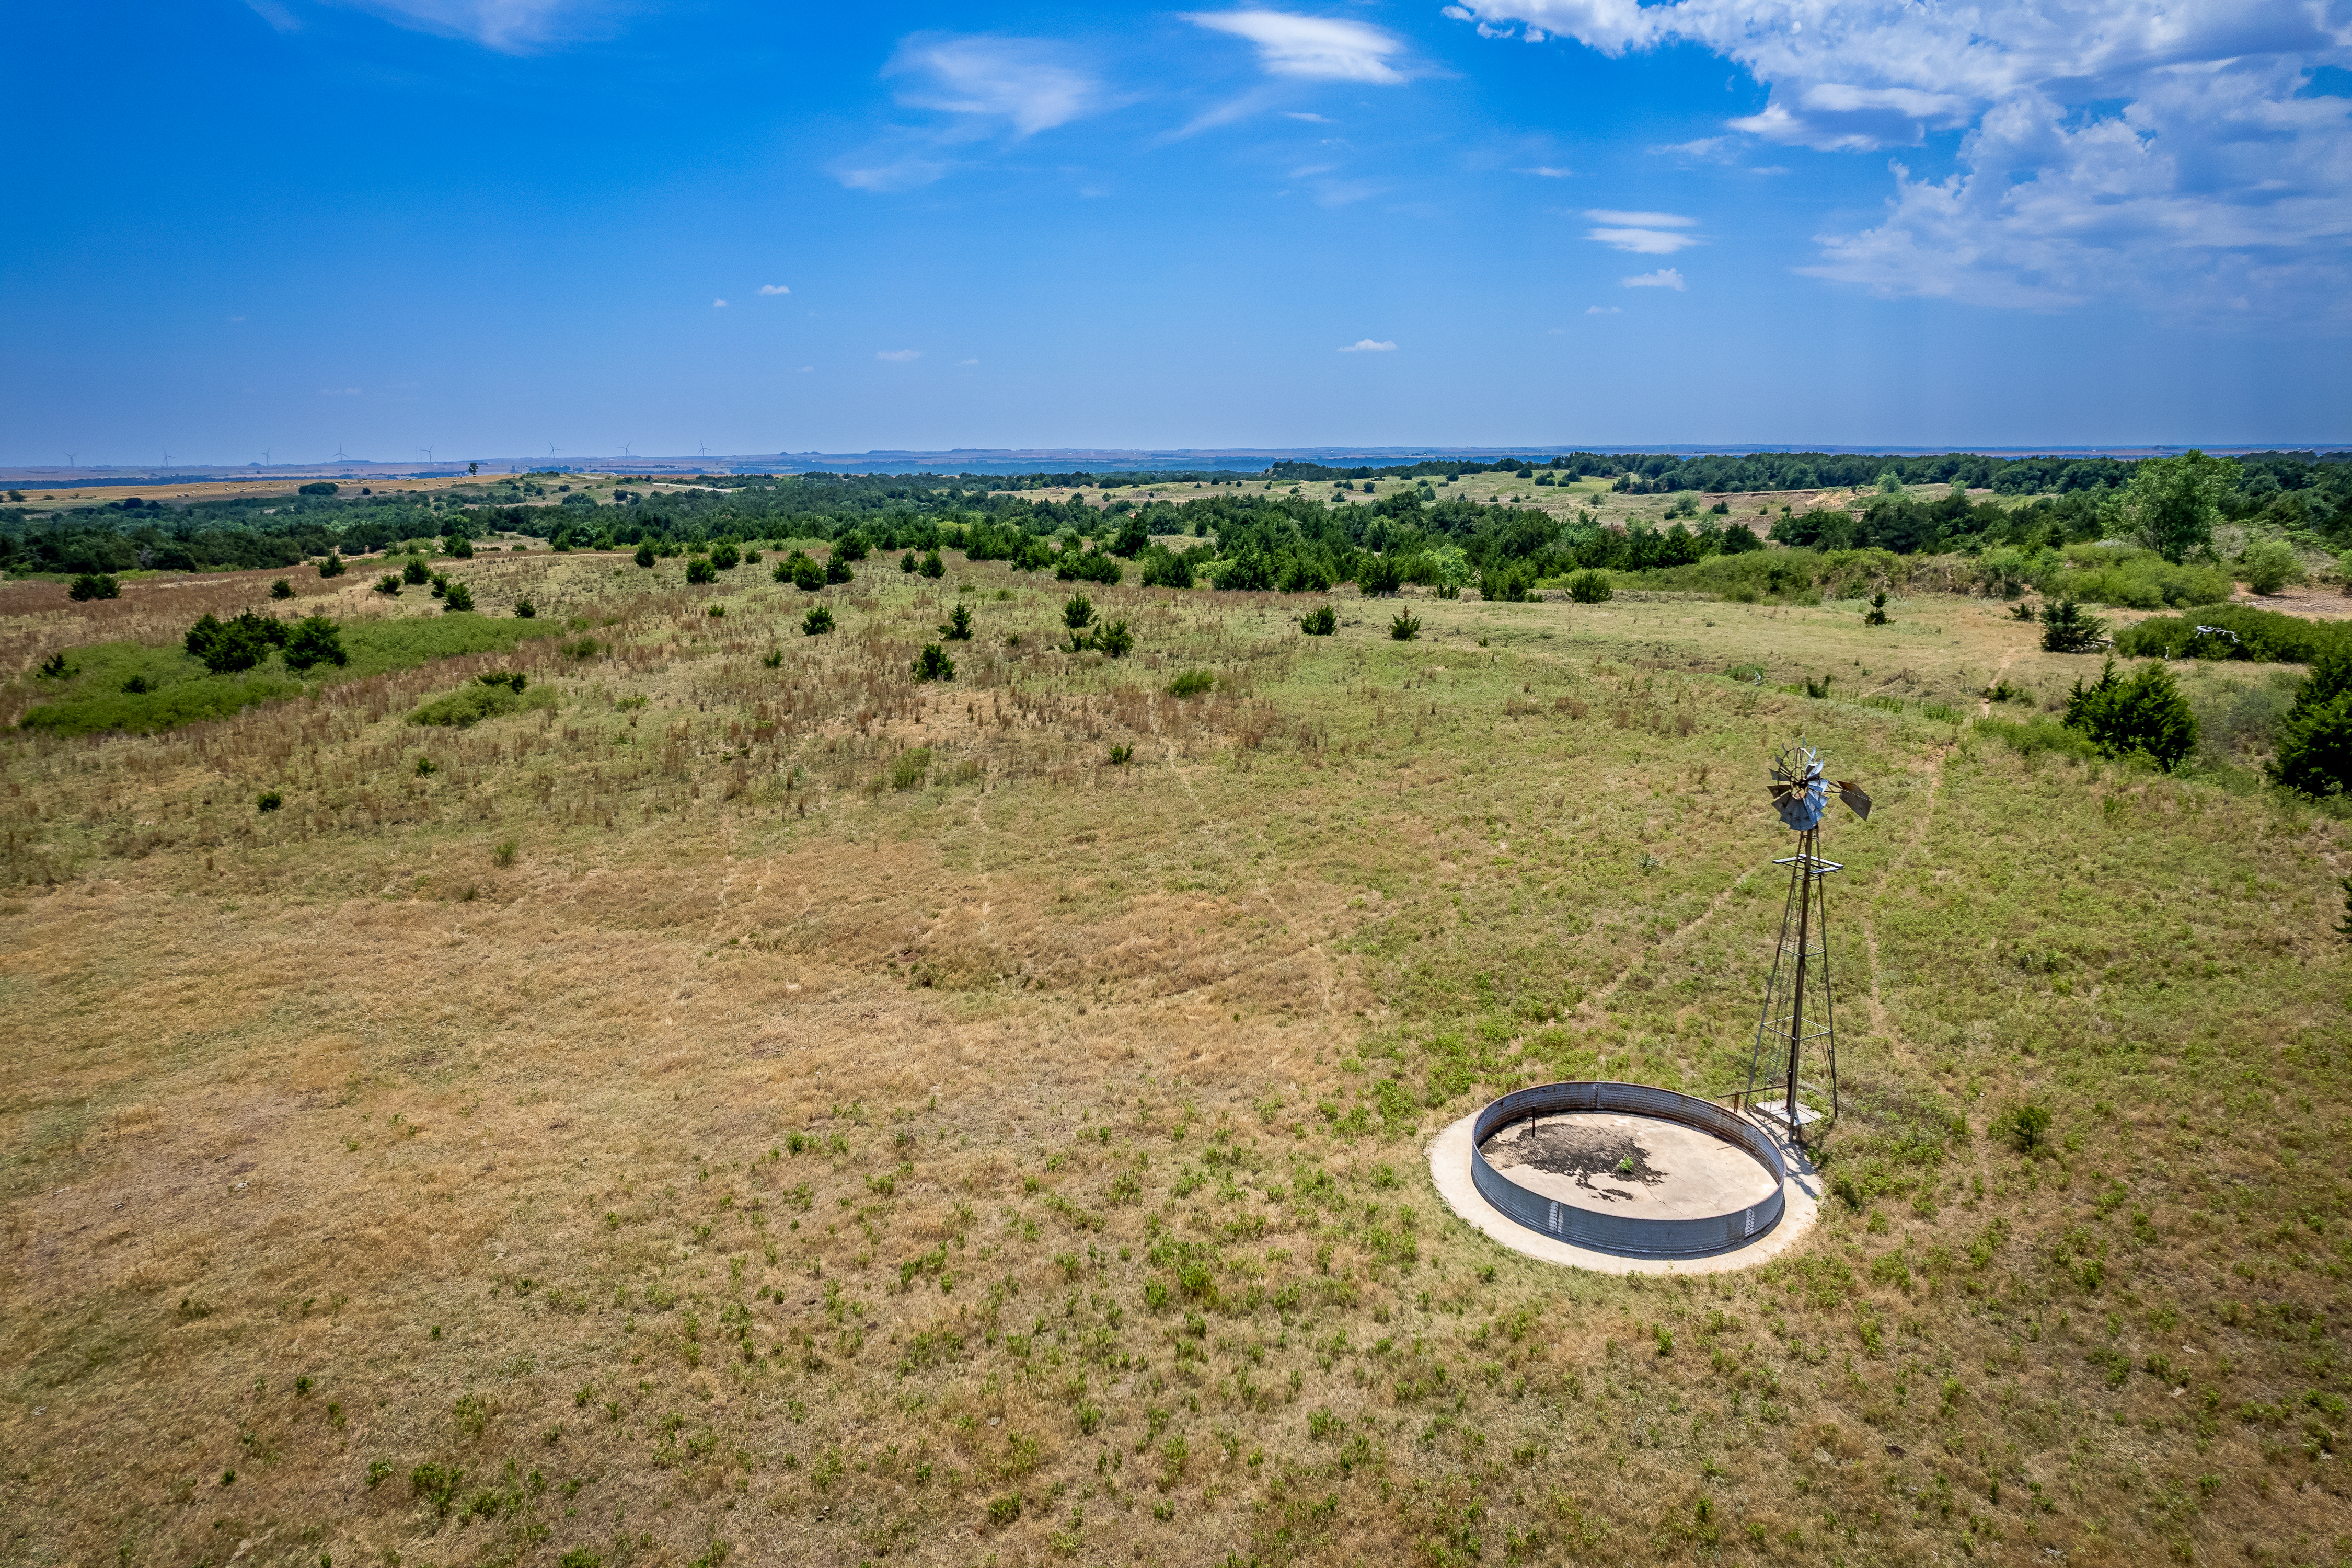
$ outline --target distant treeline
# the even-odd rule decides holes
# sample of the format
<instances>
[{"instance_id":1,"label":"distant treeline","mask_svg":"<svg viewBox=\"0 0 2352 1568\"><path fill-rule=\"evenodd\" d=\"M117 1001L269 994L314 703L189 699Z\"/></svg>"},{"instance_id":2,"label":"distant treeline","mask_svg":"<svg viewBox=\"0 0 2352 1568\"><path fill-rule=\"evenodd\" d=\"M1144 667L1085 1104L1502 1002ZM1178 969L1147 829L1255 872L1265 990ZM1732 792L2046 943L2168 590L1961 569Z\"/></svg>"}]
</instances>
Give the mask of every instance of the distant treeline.
<instances>
[{"instance_id":1,"label":"distant treeline","mask_svg":"<svg viewBox=\"0 0 2352 1568\"><path fill-rule=\"evenodd\" d=\"M1276 479L1203 475L1207 494L1148 501L1117 493L1150 480L1129 475L1029 476L1112 486L1109 502L1005 491L1003 479L866 475L728 476L673 492L644 492L626 478L606 500L541 474L430 495L320 493L168 504L134 499L35 516L23 508L0 509L0 567L16 574L282 569L333 551L351 555L510 531L550 542L556 549L651 547L664 554L761 540L856 536L880 551L956 549L1034 569L1072 567L1090 552L1132 563L1149 583L1298 589L1360 580L1372 555L1375 583L1395 575L1452 590L1473 583L1504 594L1576 569L1666 569L1758 549L1763 540L1823 551L1877 549L1902 554L2000 552L2029 555L2108 535L2135 465L2101 459L1896 458L1797 454L1691 458L1572 455L1349 471L1277 464ZM2224 519L2258 519L2310 540L2352 545L2352 463L2301 453L2240 459L2216 508ZM1583 510L1568 516L1440 496L1440 477L1507 468L1536 479L1612 473L1619 487L1676 492L1660 526L1606 527ZM1825 479L1869 490L1824 507L1769 518L1724 503L1701 512L1696 492L1822 483ZM2021 504L1970 500L1960 487L2034 494ZM1307 484L1345 482L1360 498L1337 507ZM1197 540L1182 549L1150 543L1153 535ZM553 493L558 505L521 504Z\"/></svg>"}]
</instances>

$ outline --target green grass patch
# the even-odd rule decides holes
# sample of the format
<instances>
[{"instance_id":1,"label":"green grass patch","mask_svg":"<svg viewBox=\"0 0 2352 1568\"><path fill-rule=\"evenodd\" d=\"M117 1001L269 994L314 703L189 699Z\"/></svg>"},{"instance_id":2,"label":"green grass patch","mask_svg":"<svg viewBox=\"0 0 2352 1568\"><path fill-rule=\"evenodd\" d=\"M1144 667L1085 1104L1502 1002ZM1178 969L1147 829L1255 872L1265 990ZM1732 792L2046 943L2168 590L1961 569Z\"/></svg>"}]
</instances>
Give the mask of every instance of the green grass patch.
<instances>
[{"instance_id":1,"label":"green grass patch","mask_svg":"<svg viewBox=\"0 0 2352 1568\"><path fill-rule=\"evenodd\" d=\"M542 685L518 694L510 685L478 681L420 705L407 716L410 724L448 727L468 727L488 718L528 710L550 708L556 704L556 693Z\"/></svg>"},{"instance_id":2,"label":"green grass patch","mask_svg":"<svg viewBox=\"0 0 2352 1568\"><path fill-rule=\"evenodd\" d=\"M57 682L26 678L47 700L27 710L19 725L65 736L120 731L150 732L188 723L226 718L249 706L300 696L331 683L415 667L436 658L512 650L521 640L562 634L562 623L458 614L341 623L341 639L349 659L343 667L318 667L308 682L286 673L278 656L251 672L215 676L180 647L117 642L85 646L67 655L76 674ZM122 689L136 679L149 688L142 692Z\"/></svg>"}]
</instances>

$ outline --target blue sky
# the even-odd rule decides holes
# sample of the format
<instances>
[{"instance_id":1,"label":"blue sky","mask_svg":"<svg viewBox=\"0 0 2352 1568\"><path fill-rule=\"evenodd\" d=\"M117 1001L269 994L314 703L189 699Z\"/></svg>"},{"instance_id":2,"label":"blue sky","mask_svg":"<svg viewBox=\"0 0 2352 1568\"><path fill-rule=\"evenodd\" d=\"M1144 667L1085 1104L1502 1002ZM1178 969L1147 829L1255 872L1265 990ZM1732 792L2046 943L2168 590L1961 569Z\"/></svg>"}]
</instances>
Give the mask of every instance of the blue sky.
<instances>
[{"instance_id":1,"label":"blue sky","mask_svg":"<svg viewBox=\"0 0 2352 1568\"><path fill-rule=\"evenodd\" d=\"M1057 5L852 8L583 0L187 0L14 13L15 80L5 178L15 233L0 267L0 463L143 463L436 457L1021 447L1407 444L2345 442L2352 406L2352 0L1921 5L1914 0L1500 0L1194 11Z\"/></svg>"}]
</instances>

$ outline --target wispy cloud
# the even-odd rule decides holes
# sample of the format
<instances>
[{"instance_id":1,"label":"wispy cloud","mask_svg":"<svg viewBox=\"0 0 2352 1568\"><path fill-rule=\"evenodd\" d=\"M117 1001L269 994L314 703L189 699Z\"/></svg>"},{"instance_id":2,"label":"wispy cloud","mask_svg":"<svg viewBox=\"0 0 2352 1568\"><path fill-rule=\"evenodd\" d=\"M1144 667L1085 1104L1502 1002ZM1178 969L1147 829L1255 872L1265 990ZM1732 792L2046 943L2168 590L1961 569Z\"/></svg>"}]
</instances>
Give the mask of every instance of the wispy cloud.
<instances>
[{"instance_id":1,"label":"wispy cloud","mask_svg":"<svg viewBox=\"0 0 2352 1568\"><path fill-rule=\"evenodd\" d=\"M778 296L788 295L792 292L788 286L774 284L766 284L760 287L759 293L762 296Z\"/></svg>"},{"instance_id":2,"label":"wispy cloud","mask_svg":"<svg viewBox=\"0 0 2352 1568\"><path fill-rule=\"evenodd\" d=\"M399 26L448 37L458 37L503 52L519 53L604 32L627 6L609 0L327 0L373 13ZM280 30L292 30L299 22L280 0L247 0L255 10Z\"/></svg>"},{"instance_id":3,"label":"wispy cloud","mask_svg":"<svg viewBox=\"0 0 2352 1568\"><path fill-rule=\"evenodd\" d=\"M1287 110L1283 112L1284 117L1306 122L1317 124L1332 124L1338 122L1328 117L1318 113L1303 111Z\"/></svg>"},{"instance_id":4,"label":"wispy cloud","mask_svg":"<svg viewBox=\"0 0 2352 1568\"><path fill-rule=\"evenodd\" d=\"M1685 279L1675 268L1663 268L1654 272L1624 278L1621 281L1622 286L1627 288L1663 288L1683 292L1686 288Z\"/></svg>"},{"instance_id":5,"label":"wispy cloud","mask_svg":"<svg viewBox=\"0 0 2352 1568\"><path fill-rule=\"evenodd\" d=\"M903 363L914 361L921 356L921 351L908 348L893 350L878 351L876 357L880 361L895 363Z\"/></svg>"},{"instance_id":6,"label":"wispy cloud","mask_svg":"<svg viewBox=\"0 0 2352 1568\"><path fill-rule=\"evenodd\" d=\"M918 152L902 151L892 156L886 150L883 156L849 159L836 163L830 171L840 183L853 189L886 194L917 188L938 181L958 167L958 161Z\"/></svg>"},{"instance_id":7,"label":"wispy cloud","mask_svg":"<svg viewBox=\"0 0 2352 1568\"><path fill-rule=\"evenodd\" d=\"M1622 308L1616 307L1602 307L1596 305L1588 308L1587 316L1601 315L1622 314Z\"/></svg>"},{"instance_id":8,"label":"wispy cloud","mask_svg":"<svg viewBox=\"0 0 2352 1568\"><path fill-rule=\"evenodd\" d=\"M1366 337L1352 344L1340 347L1337 352L1344 353L1393 353L1398 345L1393 342L1375 341Z\"/></svg>"},{"instance_id":9,"label":"wispy cloud","mask_svg":"<svg viewBox=\"0 0 2352 1568\"><path fill-rule=\"evenodd\" d=\"M982 362L976 358L967 358L958 362L960 366L965 367L975 366Z\"/></svg>"},{"instance_id":10,"label":"wispy cloud","mask_svg":"<svg viewBox=\"0 0 2352 1568\"><path fill-rule=\"evenodd\" d=\"M904 41L884 74L913 79L901 96L907 103L977 120L1001 121L1017 136L1024 138L1086 116L1104 106L1106 96L1099 81L1067 60L1062 46L1040 40L995 37L956 37L919 33Z\"/></svg>"},{"instance_id":11,"label":"wispy cloud","mask_svg":"<svg viewBox=\"0 0 2352 1568\"><path fill-rule=\"evenodd\" d=\"M1646 255L1672 255L1680 249L1702 243L1697 236L1685 232L1697 223L1696 219L1671 213L1588 208L1583 215L1601 226L1588 231L1586 238L1630 253Z\"/></svg>"},{"instance_id":12,"label":"wispy cloud","mask_svg":"<svg viewBox=\"0 0 2352 1568\"><path fill-rule=\"evenodd\" d=\"M1187 19L1204 27L1242 37L1257 46L1261 67L1269 74L1292 78L1390 85L1402 84L1407 78L1389 63L1390 58L1404 53L1404 44L1388 33L1361 22L1265 10L1189 14Z\"/></svg>"},{"instance_id":13,"label":"wispy cloud","mask_svg":"<svg viewBox=\"0 0 2352 1568\"><path fill-rule=\"evenodd\" d=\"M1515 172L1522 174L1548 178L1570 178L1574 172L1567 168L1544 165L1518 169Z\"/></svg>"},{"instance_id":14,"label":"wispy cloud","mask_svg":"<svg viewBox=\"0 0 2352 1568\"><path fill-rule=\"evenodd\" d=\"M729 307L730 301L724 298L717 298L712 302L712 309L723 309Z\"/></svg>"}]
</instances>

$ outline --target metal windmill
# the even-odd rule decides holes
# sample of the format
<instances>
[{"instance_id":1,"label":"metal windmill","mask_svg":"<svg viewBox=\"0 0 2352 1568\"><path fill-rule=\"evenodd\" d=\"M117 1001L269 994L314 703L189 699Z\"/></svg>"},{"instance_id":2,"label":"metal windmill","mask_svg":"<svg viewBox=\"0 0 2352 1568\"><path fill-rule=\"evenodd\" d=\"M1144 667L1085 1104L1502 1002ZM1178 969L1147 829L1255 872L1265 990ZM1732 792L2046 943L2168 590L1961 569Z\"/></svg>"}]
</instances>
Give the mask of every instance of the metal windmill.
<instances>
[{"instance_id":1,"label":"metal windmill","mask_svg":"<svg viewBox=\"0 0 2352 1568\"><path fill-rule=\"evenodd\" d=\"M1871 811L1871 798L1854 784L1828 780L1819 751L1801 744L1775 754L1767 790L1783 824L1799 835L1798 854L1774 861L1791 869L1779 945L1760 1017L1745 1100L1750 1114L1785 1132L1791 1146L1802 1146L1806 1123L1835 1121L1839 1104L1824 878L1844 868L1818 855L1822 822L1832 794L1864 820ZM1826 1085L1803 1076L1826 1066Z\"/></svg>"}]
</instances>

